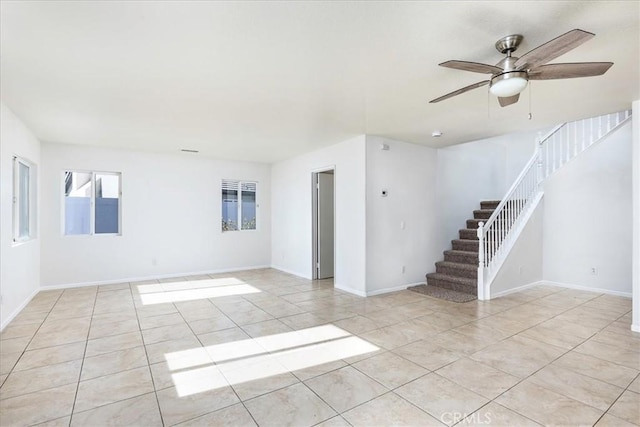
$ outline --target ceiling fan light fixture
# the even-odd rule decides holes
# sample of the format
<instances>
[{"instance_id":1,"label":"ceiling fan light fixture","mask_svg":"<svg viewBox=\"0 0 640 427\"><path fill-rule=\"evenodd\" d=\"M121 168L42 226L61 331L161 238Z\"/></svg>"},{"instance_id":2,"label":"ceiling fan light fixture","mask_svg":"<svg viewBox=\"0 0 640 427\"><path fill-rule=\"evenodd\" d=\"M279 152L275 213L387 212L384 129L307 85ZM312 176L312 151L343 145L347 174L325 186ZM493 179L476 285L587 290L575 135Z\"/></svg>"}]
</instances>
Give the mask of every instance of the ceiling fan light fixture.
<instances>
[{"instance_id":1,"label":"ceiling fan light fixture","mask_svg":"<svg viewBox=\"0 0 640 427\"><path fill-rule=\"evenodd\" d=\"M528 77L526 72L520 71L513 71L500 74L492 78L491 81L489 91L494 95L500 97L509 97L514 96L522 92L526 87L528 83Z\"/></svg>"}]
</instances>

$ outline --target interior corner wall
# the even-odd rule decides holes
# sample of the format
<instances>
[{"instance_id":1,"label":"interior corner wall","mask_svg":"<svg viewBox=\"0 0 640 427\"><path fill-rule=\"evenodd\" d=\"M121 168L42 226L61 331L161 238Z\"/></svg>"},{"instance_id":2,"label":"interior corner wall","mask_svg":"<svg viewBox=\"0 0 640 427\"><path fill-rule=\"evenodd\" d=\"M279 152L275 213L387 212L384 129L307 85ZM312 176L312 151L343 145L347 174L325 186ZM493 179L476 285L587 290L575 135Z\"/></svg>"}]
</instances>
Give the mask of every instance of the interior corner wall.
<instances>
[{"instance_id":1,"label":"interior corner wall","mask_svg":"<svg viewBox=\"0 0 640 427\"><path fill-rule=\"evenodd\" d=\"M626 124L614 133L590 148L561 168L544 182L543 279L547 281L617 294L631 295L632 270L631 266L632 254L632 163L631 124Z\"/></svg>"},{"instance_id":2,"label":"interior corner wall","mask_svg":"<svg viewBox=\"0 0 640 427\"><path fill-rule=\"evenodd\" d=\"M365 269L366 233L365 180L365 137L362 135L328 147L273 164L271 180L272 190L272 226L271 263L274 268L307 278L312 278L312 172L335 167L334 181L335 195L335 268L334 286L349 292L364 296L366 291Z\"/></svg>"},{"instance_id":3,"label":"interior corner wall","mask_svg":"<svg viewBox=\"0 0 640 427\"><path fill-rule=\"evenodd\" d=\"M435 149L419 145L396 141L374 136L366 136L366 177L367 187L366 262L367 294L371 295L405 288L410 284L424 283L426 273L430 272L436 261L440 260L443 248L438 246L436 236L439 230L436 213L437 209L436 186L437 172L436 167L437 155Z\"/></svg>"},{"instance_id":4,"label":"interior corner wall","mask_svg":"<svg viewBox=\"0 0 640 427\"><path fill-rule=\"evenodd\" d=\"M515 133L437 149L437 210L440 229L437 239L441 250L449 249L451 245L450 241L458 238L458 230L464 228L467 219L472 218L473 210L480 208L480 200L500 200L507 192L535 151L537 134L547 131L543 130Z\"/></svg>"},{"instance_id":5,"label":"interior corner wall","mask_svg":"<svg viewBox=\"0 0 640 427\"><path fill-rule=\"evenodd\" d=\"M217 160L190 154L164 154L73 145L42 143L42 211L41 226L42 254L41 273L43 286L64 286L112 282L264 267L270 266L271 201L270 164ZM122 172L121 210L122 214L121 235L96 235L64 236L62 216L63 192L63 173L68 170ZM221 232L221 179L257 181L257 231Z\"/></svg>"},{"instance_id":6,"label":"interior corner wall","mask_svg":"<svg viewBox=\"0 0 640 427\"><path fill-rule=\"evenodd\" d=\"M40 287L40 239L39 234L40 202L40 185L41 147L40 143L25 125L2 103L0 107L0 264L0 294L2 298L0 313L0 329L4 328L7 324L29 301L38 291ZM34 164L36 173L36 204L35 208L36 222L35 238L25 242L17 244L13 244L13 167L12 160L14 156L22 157Z\"/></svg>"},{"instance_id":7,"label":"interior corner wall","mask_svg":"<svg viewBox=\"0 0 640 427\"><path fill-rule=\"evenodd\" d=\"M632 286L633 302L632 329L636 332L640 332L640 100L635 100L632 105L632 183L632 200L633 205L632 228Z\"/></svg>"}]
</instances>

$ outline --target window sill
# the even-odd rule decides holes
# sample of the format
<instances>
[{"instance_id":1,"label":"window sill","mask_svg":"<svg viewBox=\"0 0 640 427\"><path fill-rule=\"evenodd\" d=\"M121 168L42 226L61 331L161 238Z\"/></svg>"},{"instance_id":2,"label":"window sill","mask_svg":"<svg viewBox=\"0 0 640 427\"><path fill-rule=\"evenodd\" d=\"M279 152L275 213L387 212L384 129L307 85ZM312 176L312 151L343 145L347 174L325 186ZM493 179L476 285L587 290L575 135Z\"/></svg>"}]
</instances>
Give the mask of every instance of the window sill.
<instances>
[{"instance_id":1,"label":"window sill","mask_svg":"<svg viewBox=\"0 0 640 427\"><path fill-rule=\"evenodd\" d=\"M16 247L24 245L37 240L37 237L29 237L31 238L17 240L13 240L12 243L11 247Z\"/></svg>"}]
</instances>

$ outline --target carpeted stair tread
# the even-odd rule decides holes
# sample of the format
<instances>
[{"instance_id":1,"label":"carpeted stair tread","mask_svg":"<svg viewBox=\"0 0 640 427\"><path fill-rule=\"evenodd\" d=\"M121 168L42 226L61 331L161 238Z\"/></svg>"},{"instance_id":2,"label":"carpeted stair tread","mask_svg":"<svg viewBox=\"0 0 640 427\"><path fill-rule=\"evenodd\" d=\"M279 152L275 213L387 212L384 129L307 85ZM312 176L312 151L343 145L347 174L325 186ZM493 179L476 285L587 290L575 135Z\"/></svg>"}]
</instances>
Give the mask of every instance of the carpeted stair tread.
<instances>
[{"instance_id":1,"label":"carpeted stair tread","mask_svg":"<svg viewBox=\"0 0 640 427\"><path fill-rule=\"evenodd\" d=\"M439 273L429 273L425 277L449 282L462 284L465 285L477 287L477 281L476 279L457 277Z\"/></svg>"},{"instance_id":2,"label":"carpeted stair tread","mask_svg":"<svg viewBox=\"0 0 640 427\"><path fill-rule=\"evenodd\" d=\"M447 267L459 269L472 271L476 272L478 267L478 266L473 265L464 263L460 263L447 261L438 261L437 263L436 261L436 266L445 266Z\"/></svg>"},{"instance_id":3,"label":"carpeted stair tread","mask_svg":"<svg viewBox=\"0 0 640 427\"><path fill-rule=\"evenodd\" d=\"M489 200L485 201L481 201L480 206L481 204L481 209L496 209L498 205L499 205L501 201L499 200Z\"/></svg>"},{"instance_id":4,"label":"carpeted stair tread","mask_svg":"<svg viewBox=\"0 0 640 427\"><path fill-rule=\"evenodd\" d=\"M479 243L478 239L472 240L474 239L456 239L451 241L453 250L473 251L476 252L479 250Z\"/></svg>"},{"instance_id":5,"label":"carpeted stair tread","mask_svg":"<svg viewBox=\"0 0 640 427\"><path fill-rule=\"evenodd\" d=\"M472 295L467 293L463 293L448 289L440 288L435 286L423 285L419 285L408 288L409 290L440 299L458 303L463 303L472 301L477 299L476 295Z\"/></svg>"},{"instance_id":6,"label":"carpeted stair tread","mask_svg":"<svg viewBox=\"0 0 640 427\"><path fill-rule=\"evenodd\" d=\"M479 219L473 218L475 219L468 219L466 222L466 228L469 229L473 229L477 230L478 227L480 222L486 223L488 218L486 219ZM505 222L504 218L503 220L498 220L495 222L496 226L500 226L501 224Z\"/></svg>"},{"instance_id":7,"label":"carpeted stair tread","mask_svg":"<svg viewBox=\"0 0 640 427\"><path fill-rule=\"evenodd\" d=\"M436 286L441 288L450 289L455 291L477 295L477 278L472 278L456 277L448 274L436 273L430 273L426 275L427 283L430 286Z\"/></svg>"},{"instance_id":8,"label":"carpeted stair tread","mask_svg":"<svg viewBox=\"0 0 640 427\"><path fill-rule=\"evenodd\" d=\"M478 252L469 251L453 250L444 251L445 261L457 262L461 263L470 264L475 264L477 267L478 259Z\"/></svg>"},{"instance_id":9,"label":"carpeted stair tread","mask_svg":"<svg viewBox=\"0 0 640 427\"><path fill-rule=\"evenodd\" d=\"M460 239L467 240L473 240L478 241L477 233L477 229L472 229L466 228L464 229L460 229L459 231L459 235Z\"/></svg>"},{"instance_id":10,"label":"carpeted stair tread","mask_svg":"<svg viewBox=\"0 0 640 427\"><path fill-rule=\"evenodd\" d=\"M477 279L477 265L472 264L468 264L446 261L440 261L436 263L436 273L438 273L452 276L457 277L473 279Z\"/></svg>"},{"instance_id":11,"label":"carpeted stair tread","mask_svg":"<svg viewBox=\"0 0 640 427\"><path fill-rule=\"evenodd\" d=\"M475 210L473 211L474 219L489 219L495 210L493 209L481 209L479 210Z\"/></svg>"},{"instance_id":12,"label":"carpeted stair tread","mask_svg":"<svg viewBox=\"0 0 640 427\"><path fill-rule=\"evenodd\" d=\"M487 221L501 202L497 200L486 200L480 202L480 208L473 211L474 218L466 221L466 228L459 229L459 238L451 241L452 249L444 251L444 261L435 262L436 273L430 273L426 275L427 285L421 285L408 288L408 289L438 298L456 302L465 302L477 299L477 277L479 244L477 235L478 223ZM502 221L497 221L496 226L500 226Z\"/></svg>"}]
</instances>

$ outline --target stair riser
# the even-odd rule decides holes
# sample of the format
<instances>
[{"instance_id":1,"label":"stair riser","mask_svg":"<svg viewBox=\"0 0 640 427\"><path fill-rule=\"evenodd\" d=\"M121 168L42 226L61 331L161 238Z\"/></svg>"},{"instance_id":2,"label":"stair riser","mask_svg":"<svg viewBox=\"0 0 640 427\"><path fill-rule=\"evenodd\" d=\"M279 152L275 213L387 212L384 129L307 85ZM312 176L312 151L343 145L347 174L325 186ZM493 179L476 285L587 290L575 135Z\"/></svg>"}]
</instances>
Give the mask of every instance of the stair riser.
<instances>
[{"instance_id":1,"label":"stair riser","mask_svg":"<svg viewBox=\"0 0 640 427\"><path fill-rule=\"evenodd\" d=\"M479 243L477 239L475 240L453 240L452 243L452 249L454 250L471 251L477 252L479 249Z\"/></svg>"},{"instance_id":2,"label":"stair riser","mask_svg":"<svg viewBox=\"0 0 640 427\"><path fill-rule=\"evenodd\" d=\"M482 202L480 203L481 209L496 209L500 202L496 201L497 202Z\"/></svg>"},{"instance_id":3,"label":"stair riser","mask_svg":"<svg viewBox=\"0 0 640 427\"><path fill-rule=\"evenodd\" d=\"M472 229L477 230L480 221L481 222L486 223L486 219L470 219L466 221L466 228L468 229ZM498 221L494 224L501 224L499 223L504 221Z\"/></svg>"},{"instance_id":4,"label":"stair riser","mask_svg":"<svg viewBox=\"0 0 640 427\"><path fill-rule=\"evenodd\" d=\"M441 288L450 289L455 291L462 292L474 295L478 294L477 293L477 286L474 286L450 282L432 278L427 278L427 282L429 286L436 286Z\"/></svg>"},{"instance_id":5,"label":"stair riser","mask_svg":"<svg viewBox=\"0 0 640 427\"><path fill-rule=\"evenodd\" d=\"M477 279L477 270L458 269L447 266L444 266L436 264L436 272L453 276L458 277L473 279Z\"/></svg>"},{"instance_id":6,"label":"stair riser","mask_svg":"<svg viewBox=\"0 0 640 427\"><path fill-rule=\"evenodd\" d=\"M444 261L456 262L465 264L478 265L478 257L477 253L468 255L445 253Z\"/></svg>"},{"instance_id":7,"label":"stair riser","mask_svg":"<svg viewBox=\"0 0 640 427\"><path fill-rule=\"evenodd\" d=\"M474 219L489 219L493 212L484 212L474 211Z\"/></svg>"},{"instance_id":8,"label":"stair riser","mask_svg":"<svg viewBox=\"0 0 640 427\"><path fill-rule=\"evenodd\" d=\"M472 229L468 230L464 229L459 231L459 235L460 239L473 240L478 240L477 235L477 230Z\"/></svg>"}]
</instances>

